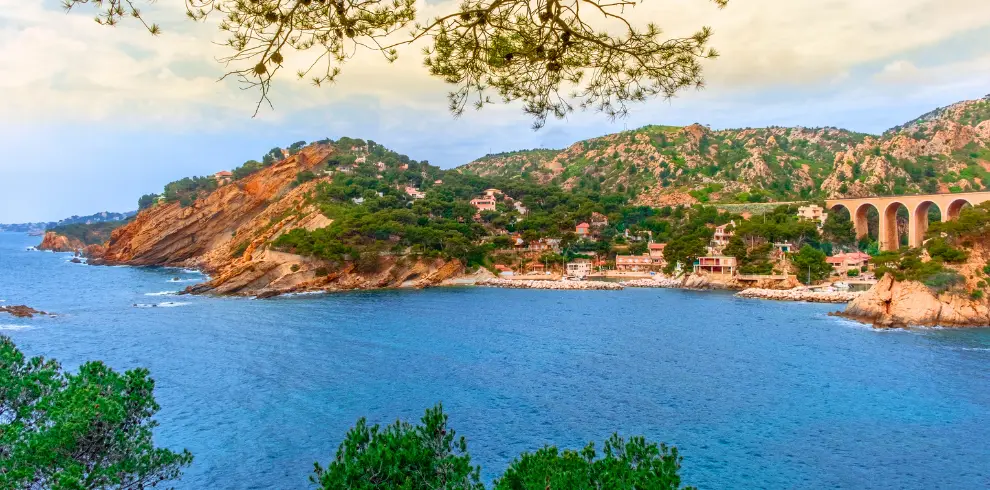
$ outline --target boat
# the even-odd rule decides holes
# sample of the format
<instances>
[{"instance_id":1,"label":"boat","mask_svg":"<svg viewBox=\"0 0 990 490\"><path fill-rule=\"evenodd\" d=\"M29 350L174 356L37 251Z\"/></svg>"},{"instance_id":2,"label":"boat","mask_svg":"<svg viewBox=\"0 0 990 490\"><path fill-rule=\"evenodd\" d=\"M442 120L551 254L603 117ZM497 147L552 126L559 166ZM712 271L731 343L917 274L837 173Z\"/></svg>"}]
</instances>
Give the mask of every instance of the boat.
<instances>
[{"instance_id":1,"label":"boat","mask_svg":"<svg viewBox=\"0 0 990 490\"><path fill-rule=\"evenodd\" d=\"M837 290L849 290L850 288L849 284L840 281L832 284L832 287Z\"/></svg>"}]
</instances>

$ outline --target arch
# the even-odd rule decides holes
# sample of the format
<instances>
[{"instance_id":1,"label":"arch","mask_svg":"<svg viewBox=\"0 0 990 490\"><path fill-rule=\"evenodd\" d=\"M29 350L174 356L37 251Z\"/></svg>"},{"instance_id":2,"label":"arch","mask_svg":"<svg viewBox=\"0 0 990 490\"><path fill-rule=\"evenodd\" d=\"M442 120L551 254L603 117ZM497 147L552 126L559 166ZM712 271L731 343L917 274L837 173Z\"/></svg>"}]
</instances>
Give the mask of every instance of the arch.
<instances>
[{"instance_id":1,"label":"arch","mask_svg":"<svg viewBox=\"0 0 990 490\"><path fill-rule=\"evenodd\" d=\"M897 215L899 210L903 208L908 211L907 205L898 200L892 200L885 206L880 219L879 236L880 250L897 250L900 246ZM907 221L910 222L910 214Z\"/></svg>"},{"instance_id":2,"label":"arch","mask_svg":"<svg viewBox=\"0 0 990 490\"><path fill-rule=\"evenodd\" d=\"M857 240L869 237L869 230L868 213L871 208L879 214L880 214L879 208L871 202L862 202L855 210L851 217L853 222Z\"/></svg>"},{"instance_id":3,"label":"arch","mask_svg":"<svg viewBox=\"0 0 990 490\"><path fill-rule=\"evenodd\" d=\"M924 241L924 237L929 227L932 210L937 210L939 213L938 219L945 220L945 214L935 201L926 200L917 204L911 214L909 224L909 230L908 243L909 247L916 248L921 247Z\"/></svg>"},{"instance_id":4,"label":"arch","mask_svg":"<svg viewBox=\"0 0 990 490\"><path fill-rule=\"evenodd\" d=\"M973 206L967 199L963 198L958 198L951 201L948 205L943 217L943 221L952 220L958 218L959 215L964 206L968 205Z\"/></svg>"}]
</instances>

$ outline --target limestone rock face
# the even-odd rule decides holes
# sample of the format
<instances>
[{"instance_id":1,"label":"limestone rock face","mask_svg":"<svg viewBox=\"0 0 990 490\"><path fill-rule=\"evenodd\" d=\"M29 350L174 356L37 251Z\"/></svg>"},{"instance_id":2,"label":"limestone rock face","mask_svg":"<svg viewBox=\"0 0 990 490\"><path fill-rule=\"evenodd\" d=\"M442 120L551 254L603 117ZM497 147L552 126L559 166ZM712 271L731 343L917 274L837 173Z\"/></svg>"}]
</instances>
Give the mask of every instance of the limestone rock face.
<instances>
[{"instance_id":1,"label":"limestone rock face","mask_svg":"<svg viewBox=\"0 0 990 490\"><path fill-rule=\"evenodd\" d=\"M81 241L64 236L52 231L46 232L40 245L36 246L40 250L45 250L57 252L73 252L79 250L84 249L85 245Z\"/></svg>"},{"instance_id":2,"label":"limestone rock face","mask_svg":"<svg viewBox=\"0 0 990 490\"><path fill-rule=\"evenodd\" d=\"M910 325L954 327L983 326L990 326L990 312L983 302L974 300L951 294L936 295L924 284L914 281L896 281L888 273L874 287L848 304L841 316L872 324L878 328L896 328Z\"/></svg>"},{"instance_id":3,"label":"limestone rock face","mask_svg":"<svg viewBox=\"0 0 990 490\"><path fill-rule=\"evenodd\" d=\"M352 266L335 264L316 258L270 250L270 243L284 233L297 228L312 230L328 226L332 221L305 198L324 179L318 179L293 187L296 176L300 171L313 169L333 153L333 146L317 144L307 147L295 155L240 180L222 186L185 208L178 203L161 204L143 211L131 222L114 231L105 246L90 247L87 251L93 264L113 264L192 267L202 269L212 277L208 282L187 288L186 293L269 297L281 294L300 292L401 287L418 288L435 285L463 273L461 262L436 259L406 260L400 257L383 256L375 270L356 271Z\"/></svg>"}]
</instances>

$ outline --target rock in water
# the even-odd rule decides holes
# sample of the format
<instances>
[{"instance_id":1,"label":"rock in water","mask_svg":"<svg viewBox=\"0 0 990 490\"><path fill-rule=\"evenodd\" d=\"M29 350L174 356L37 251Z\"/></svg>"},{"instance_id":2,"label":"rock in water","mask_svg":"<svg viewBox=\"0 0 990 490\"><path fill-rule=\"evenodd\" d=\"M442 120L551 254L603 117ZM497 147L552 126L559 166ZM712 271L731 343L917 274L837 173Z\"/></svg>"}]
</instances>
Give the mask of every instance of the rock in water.
<instances>
[{"instance_id":1,"label":"rock in water","mask_svg":"<svg viewBox=\"0 0 990 490\"><path fill-rule=\"evenodd\" d=\"M990 311L985 302L964 297L947 292L937 296L931 289L918 281L897 281L888 273L868 291L849 303L846 309L837 315L870 324L878 328L902 328L909 325L926 326L965 327L986 326L990 325Z\"/></svg>"},{"instance_id":2,"label":"rock in water","mask_svg":"<svg viewBox=\"0 0 990 490\"><path fill-rule=\"evenodd\" d=\"M13 306L0 306L0 313L6 312L18 318L31 318L35 315L49 315L49 313L31 308L25 305L15 305Z\"/></svg>"}]
</instances>

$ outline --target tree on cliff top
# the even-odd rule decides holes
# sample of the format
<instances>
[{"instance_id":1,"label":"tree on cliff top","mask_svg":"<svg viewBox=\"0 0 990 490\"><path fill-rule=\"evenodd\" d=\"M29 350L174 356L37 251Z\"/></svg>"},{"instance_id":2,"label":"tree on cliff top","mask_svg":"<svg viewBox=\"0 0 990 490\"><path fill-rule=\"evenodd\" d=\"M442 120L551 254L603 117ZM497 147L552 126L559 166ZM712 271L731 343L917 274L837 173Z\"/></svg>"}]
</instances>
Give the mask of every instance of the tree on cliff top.
<instances>
[{"instance_id":1,"label":"tree on cliff top","mask_svg":"<svg viewBox=\"0 0 990 490\"><path fill-rule=\"evenodd\" d=\"M633 26L634 0L465 0L451 13L417 23L416 0L186 0L187 16L196 21L218 16L230 55L218 60L231 70L224 75L238 80L244 87L260 91L255 113L268 99L272 81L292 52L304 53L297 76L318 86L335 81L346 61L356 55L359 48L376 52L391 62L398 58L398 48L423 41L424 62L430 74L454 86L448 97L451 113L459 116L469 104L479 109L492 102L492 95L504 102L522 101L525 112L534 117L534 129L542 126L549 114L561 119L577 106L603 112L611 118L625 116L628 104L659 96L670 98L683 88L703 86L701 60L718 56L708 45L712 32L707 26L686 38L663 39L661 30L651 22L643 28ZM132 16L154 35L161 33L157 24L147 23L135 0L62 0L67 11L81 4L93 4L100 24L112 26ZM610 23L622 27L622 34L614 34L599 26ZM723 8L729 0L709 0ZM398 31L411 28L406 36Z\"/></svg>"},{"instance_id":2,"label":"tree on cliff top","mask_svg":"<svg viewBox=\"0 0 990 490\"><path fill-rule=\"evenodd\" d=\"M65 373L56 361L39 357L27 359L7 337L0 337L0 489L48 488L71 489L147 488L180 477L182 469L191 463L193 457L187 450L177 453L153 445L152 430L157 424L152 418L159 408L153 397L154 382L144 369L131 370L121 374L99 362L87 362L80 367L78 374Z\"/></svg>"}]
</instances>

